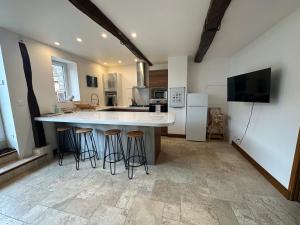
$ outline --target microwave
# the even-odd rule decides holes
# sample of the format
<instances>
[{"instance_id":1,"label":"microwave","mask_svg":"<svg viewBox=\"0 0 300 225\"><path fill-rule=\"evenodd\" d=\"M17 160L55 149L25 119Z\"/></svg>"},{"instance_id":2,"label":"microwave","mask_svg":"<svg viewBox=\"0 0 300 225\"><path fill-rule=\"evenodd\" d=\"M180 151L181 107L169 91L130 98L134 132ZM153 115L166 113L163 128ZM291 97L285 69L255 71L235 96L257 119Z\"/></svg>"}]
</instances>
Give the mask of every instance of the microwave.
<instances>
[{"instance_id":1,"label":"microwave","mask_svg":"<svg viewBox=\"0 0 300 225\"><path fill-rule=\"evenodd\" d=\"M166 88L153 88L151 92L151 98L154 99L166 99L168 98L167 93L168 93Z\"/></svg>"}]
</instances>

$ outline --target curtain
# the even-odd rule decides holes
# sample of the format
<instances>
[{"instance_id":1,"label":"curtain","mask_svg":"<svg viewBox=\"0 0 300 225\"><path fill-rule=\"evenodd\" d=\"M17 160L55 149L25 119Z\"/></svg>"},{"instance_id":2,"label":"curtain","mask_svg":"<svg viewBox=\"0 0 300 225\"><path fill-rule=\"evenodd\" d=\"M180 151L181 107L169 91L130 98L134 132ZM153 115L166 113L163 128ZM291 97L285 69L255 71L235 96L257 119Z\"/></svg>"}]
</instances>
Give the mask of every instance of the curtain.
<instances>
[{"instance_id":1,"label":"curtain","mask_svg":"<svg viewBox=\"0 0 300 225\"><path fill-rule=\"evenodd\" d=\"M19 42L19 46L23 62L23 67L27 85L28 89L27 99L29 108L32 127L35 144L36 147L41 147L46 145L46 140L43 126L42 122L35 121L34 118L40 116L40 112L36 97L34 93L33 87L32 84L32 76L31 65L29 55L26 46L23 42Z\"/></svg>"}]
</instances>

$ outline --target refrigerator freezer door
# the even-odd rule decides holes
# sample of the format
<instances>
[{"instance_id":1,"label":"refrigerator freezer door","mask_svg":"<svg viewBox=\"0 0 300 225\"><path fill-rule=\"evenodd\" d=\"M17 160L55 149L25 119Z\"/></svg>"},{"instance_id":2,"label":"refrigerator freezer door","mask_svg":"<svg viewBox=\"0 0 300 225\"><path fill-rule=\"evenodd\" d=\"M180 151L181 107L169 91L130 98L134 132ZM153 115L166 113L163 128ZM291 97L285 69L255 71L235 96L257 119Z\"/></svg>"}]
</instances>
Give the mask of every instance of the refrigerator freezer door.
<instances>
[{"instance_id":1,"label":"refrigerator freezer door","mask_svg":"<svg viewBox=\"0 0 300 225\"><path fill-rule=\"evenodd\" d=\"M187 110L186 132L186 138L187 140L200 141L206 141L206 137L207 117L207 112L208 108L206 107L188 107Z\"/></svg>"},{"instance_id":2,"label":"refrigerator freezer door","mask_svg":"<svg viewBox=\"0 0 300 225\"><path fill-rule=\"evenodd\" d=\"M189 93L187 97L187 106L204 106L204 107L208 106L208 94L204 93Z\"/></svg>"}]
</instances>

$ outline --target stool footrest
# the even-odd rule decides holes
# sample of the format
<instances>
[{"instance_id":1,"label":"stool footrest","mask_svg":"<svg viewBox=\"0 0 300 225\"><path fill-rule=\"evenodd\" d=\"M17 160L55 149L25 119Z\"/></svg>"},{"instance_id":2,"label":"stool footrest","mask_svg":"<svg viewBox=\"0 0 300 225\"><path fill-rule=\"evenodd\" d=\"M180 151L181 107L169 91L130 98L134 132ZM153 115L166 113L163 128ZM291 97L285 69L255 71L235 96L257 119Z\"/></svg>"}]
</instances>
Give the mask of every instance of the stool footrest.
<instances>
[{"instance_id":1,"label":"stool footrest","mask_svg":"<svg viewBox=\"0 0 300 225\"><path fill-rule=\"evenodd\" d=\"M127 166L132 167L139 167L145 165L147 163L146 158L142 155L133 155L135 156L128 157L126 160L126 162ZM133 161L132 158L133 160L134 158L134 162L130 162Z\"/></svg>"},{"instance_id":2,"label":"stool footrest","mask_svg":"<svg viewBox=\"0 0 300 225\"><path fill-rule=\"evenodd\" d=\"M111 154L107 154L105 157L105 162L112 163L114 163L122 161L124 159L122 153L109 153ZM114 158L117 160L112 159ZM109 159L111 158L112 160Z\"/></svg>"}]
</instances>

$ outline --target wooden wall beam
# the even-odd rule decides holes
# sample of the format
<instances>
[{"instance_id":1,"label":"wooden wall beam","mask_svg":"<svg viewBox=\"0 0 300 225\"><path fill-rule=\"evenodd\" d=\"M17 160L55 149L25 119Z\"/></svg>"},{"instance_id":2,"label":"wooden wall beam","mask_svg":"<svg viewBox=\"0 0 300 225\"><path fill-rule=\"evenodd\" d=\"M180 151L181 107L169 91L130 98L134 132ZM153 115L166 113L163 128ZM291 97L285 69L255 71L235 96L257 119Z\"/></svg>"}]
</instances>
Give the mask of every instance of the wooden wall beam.
<instances>
[{"instance_id":1,"label":"wooden wall beam","mask_svg":"<svg viewBox=\"0 0 300 225\"><path fill-rule=\"evenodd\" d=\"M203 29L199 46L194 61L198 63L200 63L203 59L213 41L215 36L217 32L220 28L223 17L231 1L232 0L211 0L210 6L208 11Z\"/></svg>"},{"instance_id":2,"label":"wooden wall beam","mask_svg":"<svg viewBox=\"0 0 300 225\"><path fill-rule=\"evenodd\" d=\"M99 25L109 32L113 35L120 40L121 44L125 45L137 58L145 60L152 67L152 63L147 58L130 40L100 9L91 1L89 0L69 0L75 7L85 14Z\"/></svg>"}]
</instances>

